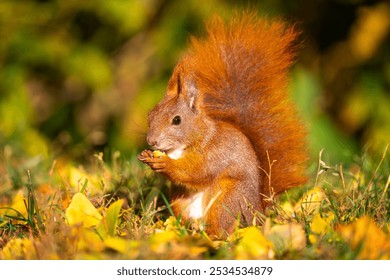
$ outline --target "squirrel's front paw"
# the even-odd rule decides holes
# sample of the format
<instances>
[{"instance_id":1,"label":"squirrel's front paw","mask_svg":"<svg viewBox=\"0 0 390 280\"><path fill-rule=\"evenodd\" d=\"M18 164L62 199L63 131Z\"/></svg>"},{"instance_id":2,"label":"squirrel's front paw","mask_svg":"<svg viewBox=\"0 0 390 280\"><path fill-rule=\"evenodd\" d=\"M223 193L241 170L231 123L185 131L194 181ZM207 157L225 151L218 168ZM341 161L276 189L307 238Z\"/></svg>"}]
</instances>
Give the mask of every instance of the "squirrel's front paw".
<instances>
[{"instance_id":1,"label":"squirrel's front paw","mask_svg":"<svg viewBox=\"0 0 390 280\"><path fill-rule=\"evenodd\" d=\"M145 162L145 160L149 158L153 158L153 151L149 150L144 150L144 152L143 150L139 156L138 154L138 158L137 156L138 160L139 160L143 162Z\"/></svg>"},{"instance_id":2,"label":"squirrel's front paw","mask_svg":"<svg viewBox=\"0 0 390 280\"><path fill-rule=\"evenodd\" d=\"M164 154L165 153L160 152L156 153L156 151L146 150L144 150L138 157L138 159L148 165L153 170L157 172L163 172L167 169L166 168L169 161L169 157Z\"/></svg>"}]
</instances>

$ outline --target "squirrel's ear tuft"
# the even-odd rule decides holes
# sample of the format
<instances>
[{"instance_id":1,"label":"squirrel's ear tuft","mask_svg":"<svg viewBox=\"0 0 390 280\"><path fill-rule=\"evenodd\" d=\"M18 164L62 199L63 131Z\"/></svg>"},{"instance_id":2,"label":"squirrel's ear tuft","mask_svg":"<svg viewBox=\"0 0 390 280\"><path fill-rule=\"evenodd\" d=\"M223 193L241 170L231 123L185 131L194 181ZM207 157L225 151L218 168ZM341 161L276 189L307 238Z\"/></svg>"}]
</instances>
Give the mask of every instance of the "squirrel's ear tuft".
<instances>
[{"instance_id":1,"label":"squirrel's ear tuft","mask_svg":"<svg viewBox=\"0 0 390 280\"><path fill-rule=\"evenodd\" d=\"M196 108L196 103L198 95L198 89L196 85L192 80L189 80L185 82L185 90L186 100L191 110L195 110Z\"/></svg>"}]
</instances>

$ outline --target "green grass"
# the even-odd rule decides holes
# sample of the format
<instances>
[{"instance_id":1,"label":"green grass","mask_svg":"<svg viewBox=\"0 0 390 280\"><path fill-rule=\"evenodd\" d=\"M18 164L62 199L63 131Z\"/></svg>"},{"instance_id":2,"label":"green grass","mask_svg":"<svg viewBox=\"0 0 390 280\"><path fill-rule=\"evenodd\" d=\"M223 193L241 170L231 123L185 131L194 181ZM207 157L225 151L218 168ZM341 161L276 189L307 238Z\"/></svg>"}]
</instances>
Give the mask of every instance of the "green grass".
<instances>
[{"instance_id":1,"label":"green grass","mask_svg":"<svg viewBox=\"0 0 390 280\"><path fill-rule=\"evenodd\" d=\"M175 219L168 203L169 183L138 162L135 156L126 160L116 151L108 159L98 154L82 166L60 159L54 160L11 160L2 154L0 185L0 258L5 259L238 259L264 258L285 259L390 259L390 195L388 189L390 181L390 163L387 148L380 158L368 157L367 153L347 166L323 162L321 152L317 162L313 163L311 178L307 185L289 191L274 199L272 206L264 213L258 213L253 227L238 229L226 239L213 240L205 233L180 224L180 217ZM93 228L87 228L80 224L70 224L65 217L73 195L80 191L95 208L101 218Z\"/></svg>"}]
</instances>

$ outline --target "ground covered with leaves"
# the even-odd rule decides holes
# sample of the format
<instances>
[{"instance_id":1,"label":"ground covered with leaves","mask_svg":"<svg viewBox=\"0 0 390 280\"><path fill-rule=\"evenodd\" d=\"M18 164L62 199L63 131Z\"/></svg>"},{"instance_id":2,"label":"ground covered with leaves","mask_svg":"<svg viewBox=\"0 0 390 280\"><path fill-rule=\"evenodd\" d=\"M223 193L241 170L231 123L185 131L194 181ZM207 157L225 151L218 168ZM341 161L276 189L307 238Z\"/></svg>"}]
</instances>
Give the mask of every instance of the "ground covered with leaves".
<instances>
[{"instance_id":1,"label":"ground covered with leaves","mask_svg":"<svg viewBox=\"0 0 390 280\"><path fill-rule=\"evenodd\" d=\"M15 160L12 149L5 147L1 155L0 176L0 259L390 259L390 195L388 189L390 182L389 156L384 152L383 156L375 160L367 156L363 156L347 167L325 163L320 156L317 164L313 164L312 178L306 186L294 189L272 199L273 203L265 213L257 213L252 225L237 228L233 234L224 239L217 239L180 223L180 218L173 215L168 202L169 184L138 162L135 157L126 160L118 151L109 155L98 154L88 163L77 165L65 159L49 160L38 157L25 160Z\"/></svg>"}]
</instances>

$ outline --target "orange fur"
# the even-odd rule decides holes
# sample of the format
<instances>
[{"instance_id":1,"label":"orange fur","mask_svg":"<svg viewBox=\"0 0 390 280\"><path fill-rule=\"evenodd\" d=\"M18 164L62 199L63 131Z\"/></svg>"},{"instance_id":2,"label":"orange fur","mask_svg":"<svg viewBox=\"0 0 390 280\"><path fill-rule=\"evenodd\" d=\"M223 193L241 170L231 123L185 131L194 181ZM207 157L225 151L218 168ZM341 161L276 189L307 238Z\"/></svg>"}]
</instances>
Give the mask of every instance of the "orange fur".
<instances>
[{"instance_id":1,"label":"orange fur","mask_svg":"<svg viewBox=\"0 0 390 280\"><path fill-rule=\"evenodd\" d=\"M168 156L154 157L151 151L145 149L138 158L147 164L154 170L167 176L174 185L171 197L174 212L177 216L182 215L183 221L201 218L206 225L206 230L209 234L218 235L233 231L238 216L245 225L251 224L256 211L263 211L268 201L266 198L305 182L304 172L306 159L305 132L287 92L288 78L288 69L292 64L295 54L293 43L297 36L297 32L279 20L270 21L262 19L251 13L244 13L233 18L229 23L225 23L219 18L215 18L207 24L206 37L202 39L191 38L190 49L176 67L168 84L167 91L163 99L149 114L149 123L148 142L152 147L166 151Z\"/></svg>"},{"instance_id":2,"label":"orange fur","mask_svg":"<svg viewBox=\"0 0 390 280\"><path fill-rule=\"evenodd\" d=\"M304 170L307 157L305 146L305 129L297 116L296 109L289 99L287 88L288 84L288 70L293 62L295 54L294 42L298 34L293 27L287 27L282 20L273 20L259 19L254 12L237 16L226 25L221 18L215 18L206 25L207 36L203 39L191 38L190 54L185 57L185 65L193 71L200 92L204 92L201 103L204 112L217 121L224 121L234 124L248 137L259 159L263 181L268 183L268 176L271 176L271 186L276 194L287 189L305 182ZM269 187L265 183L262 189L262 193L270 195ZM270 164L273 160L274 163L270 172Z\"/></svg>"}]
</instances>

